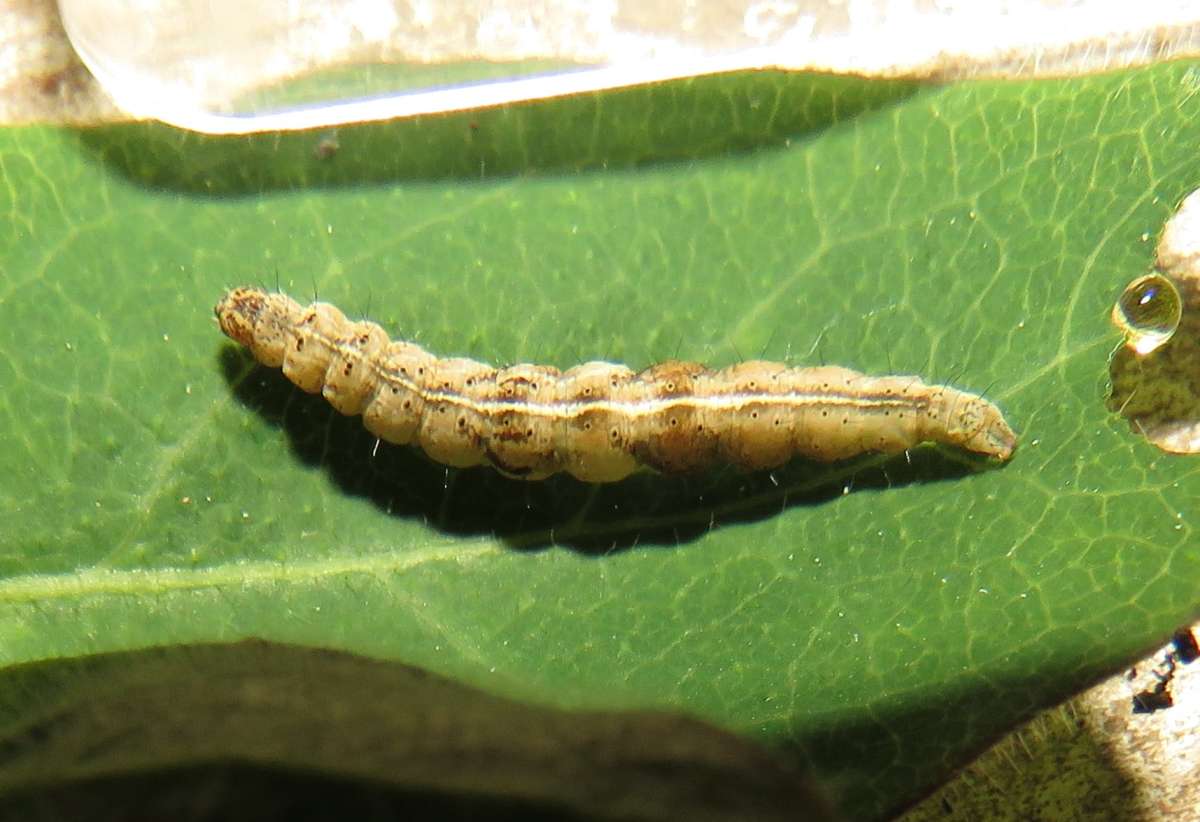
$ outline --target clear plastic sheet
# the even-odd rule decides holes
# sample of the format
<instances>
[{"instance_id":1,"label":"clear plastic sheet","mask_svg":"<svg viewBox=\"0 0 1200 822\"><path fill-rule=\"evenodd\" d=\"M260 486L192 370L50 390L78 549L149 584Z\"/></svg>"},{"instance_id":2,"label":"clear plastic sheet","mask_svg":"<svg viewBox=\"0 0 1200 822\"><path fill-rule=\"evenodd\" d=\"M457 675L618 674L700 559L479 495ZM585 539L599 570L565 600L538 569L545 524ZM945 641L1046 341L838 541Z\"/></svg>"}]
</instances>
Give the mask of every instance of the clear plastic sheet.
<instances>
[{"instance_id":1,"label":"clear plastic sheet","mask_svg":"<svg viewBox=\"0 0 1200 822\"><path fill-rule=\"evenodd\" d=\"M1117 67L1195 51L1200 46L1199 7L1177 0L1145 0L1137 4L1098 0L533 0L59 0L62 21L75 49L109 94L127 113L209 133L238 133L317 128L489 106L714 73L767 68L940 79L965 76L1023 76Z\"/></svg>"}]
</instances>

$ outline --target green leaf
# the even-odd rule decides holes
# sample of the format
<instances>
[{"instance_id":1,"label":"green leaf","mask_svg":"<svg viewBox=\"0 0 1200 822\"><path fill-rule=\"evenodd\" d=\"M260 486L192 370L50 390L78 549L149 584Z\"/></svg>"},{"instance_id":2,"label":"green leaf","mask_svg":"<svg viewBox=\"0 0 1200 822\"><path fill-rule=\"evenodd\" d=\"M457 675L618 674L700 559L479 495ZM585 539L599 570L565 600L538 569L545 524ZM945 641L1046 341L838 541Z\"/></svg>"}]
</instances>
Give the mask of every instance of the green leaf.
<instances>
[{"instance_id":1,"label":"green leaf","mask_svg":"<svg viewBox=\"0 0 1200 822\"><path fill-rule=\"evenodd\" d=\"M1151 265L1153 239L1175 204L1200 178L1190 124L1200 106L1193 67L1175 63L1139 72L1032 84L975 83L942 88L772 74L730 77L329 134L205 140L146 124L79 133L34 127L0 132L0 351L0 427L0 658L6 664L251 637L345 650L416 666L494 695L565 709L672 709L745 733L809 762L851 816L877 816L917 796L999 733L1157 642L1196 611L1200 561L1192 541L1200 464L1158 454L1105 409L1106 360L1117 339L1105 316L1124 283ZM361 426L250 363L219 334L210 311L225 287L249 282L322 297L439 353L559 365L603 357L639 367L672 356L721 364L752 357L834 362L874 373L908 373L988 392L1023 436L1012 463L991 468L927 447L900 458L676 480L643 475L613 486L586 487L567 478L523 485L481 469L449 473L408 449L377 445ZM15 728L31 701L27 688L4 686L0 727Z\"/></svg>"}]
</instances>

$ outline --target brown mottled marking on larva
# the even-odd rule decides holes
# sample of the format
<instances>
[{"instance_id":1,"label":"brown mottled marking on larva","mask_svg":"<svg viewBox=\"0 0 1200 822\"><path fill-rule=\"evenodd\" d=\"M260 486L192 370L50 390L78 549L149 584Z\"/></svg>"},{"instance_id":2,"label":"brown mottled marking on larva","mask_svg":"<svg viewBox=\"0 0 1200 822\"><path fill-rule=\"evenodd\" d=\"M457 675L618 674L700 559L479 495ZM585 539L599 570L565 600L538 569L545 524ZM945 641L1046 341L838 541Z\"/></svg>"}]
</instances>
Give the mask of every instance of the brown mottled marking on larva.
<instances>
[{"instance_id":1,"label":"brown mottled marking on larva","mask_svg":"<svg viewBox=\"0 0 1200 822\"><path fill-rule=\"evenodd\" d=\"M896 453L927 441L945 443L1002 460L1011 458L1017 438L996 406L981 397L946 386L930 386L910 376L870 377L842 367L790 368L780 363L749 361L715 371L695 363L668 361L636 373L622 365L594 361L561 372L550 366L518 365L500 369L465 358L440 359L412 343L393 341L373 322L350 322L336 307L320 302L304 307L284 294L241 287L228 292L215 308L223 332L246 348L263 364L282 368L287 377L306 392L323 394L342 414L362 414L367 429L382 439L399 444L417 442L434 461L461 467L489 463L510 476L537 480L561 471L590 482L618 481L644 466L668 473L696 472L721 461L750 470L770 469L798 456L830 462L868 452Z\"/></svg>"}]
</instances>

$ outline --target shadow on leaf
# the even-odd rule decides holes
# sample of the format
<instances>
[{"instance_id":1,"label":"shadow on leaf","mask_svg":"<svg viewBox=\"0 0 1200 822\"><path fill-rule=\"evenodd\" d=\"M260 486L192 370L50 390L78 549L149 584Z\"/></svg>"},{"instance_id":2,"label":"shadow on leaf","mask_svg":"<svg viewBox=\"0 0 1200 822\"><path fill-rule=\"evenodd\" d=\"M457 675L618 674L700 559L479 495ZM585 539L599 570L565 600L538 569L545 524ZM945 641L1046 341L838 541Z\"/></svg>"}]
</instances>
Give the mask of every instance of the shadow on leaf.
<instances>
[{"instance_id":1,"label":"shadow on leaf","mask_svg":"<svg viewBox=\"0 0 1200 822\"><path fill-rule=\"evenodd\" d=\"M659 162L681 162L779 145L868 111L901 101L921 87L916 82L777 72L716 76L486 110L425 117L399 122L347 126L334 130L226 137L187 133L156 123L121 124L81 131L81 145L110 167L142 186L218 196L254 196L267 191L454 179L470 181L532 173L631 168Z\"/></svg>"},{"instance_id":2,"label":"shadow on leaf","mask_svg":"<svg viewBox=\"0 0 1200 822\"><path fill-rule=\"evenodd\" d=\"M955 456L934 447L918 448L901 457L870 456L832 465L797 460L771 472L747 473L727 467L699 476L669 477L646 473L612 484L585 484L563 474L536 483L508 479L490 468L452 469L429 461L417 448L380 443L357 419L341 416L320 397L301 393L276 370L252 366L243 351L226 346L221 356L226 379L239 402L286 432L296 455L306 464L323 467L345 493L366 498L390 515L417 518L450 535L494 535L519 550L563 546L585 553L601 555L639 545L675 546L701 537L719 527L773 517L793 507L827 504L850 492L866 493L909 484L950 481L969 475L987 463Z\"/></svg>"}]
</instances>

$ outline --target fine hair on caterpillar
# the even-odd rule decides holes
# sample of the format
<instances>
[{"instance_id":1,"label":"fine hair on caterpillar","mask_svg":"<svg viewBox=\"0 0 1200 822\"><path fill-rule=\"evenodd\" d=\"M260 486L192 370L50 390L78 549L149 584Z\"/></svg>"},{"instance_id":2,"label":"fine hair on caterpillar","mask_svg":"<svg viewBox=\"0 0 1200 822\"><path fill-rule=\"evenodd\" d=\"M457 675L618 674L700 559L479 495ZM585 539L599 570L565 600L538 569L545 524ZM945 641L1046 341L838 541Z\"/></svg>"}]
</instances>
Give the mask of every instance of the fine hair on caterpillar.
<instances>
[{"instance_id":1,"label":"fine hair on caterpillar","mask_svg":"<svg viewBox=\"0 0 1200 822\"><path fill-rule=\"evenodd\" d=\"M670 360L636 373L622 364L591 361L564 371L550 366L521 364L498 368L466 358L439 358L412 342L394 341L374 322L349 320L335 306L317 301L306 307L281 292L243 286L229 291L214 308L223 333L247 348L261 364L278 368L303 391L322 394L341 414L362 416L367 429L381 439L396 444L416 443L433 460L456 468L489 464L508 476L536 481L562 471L586 482L615 482L642 468L672 475L699 471L723 462L749 471L775 468L798 456L828 462L870 452L897 453L925 442L944 443L1003 461L1011 458L1017 438L996 406L980 396L907 376L872 377L838 366L797 368L755 359L714 371L696 363Z\"/></svg>"}]
</instances>

